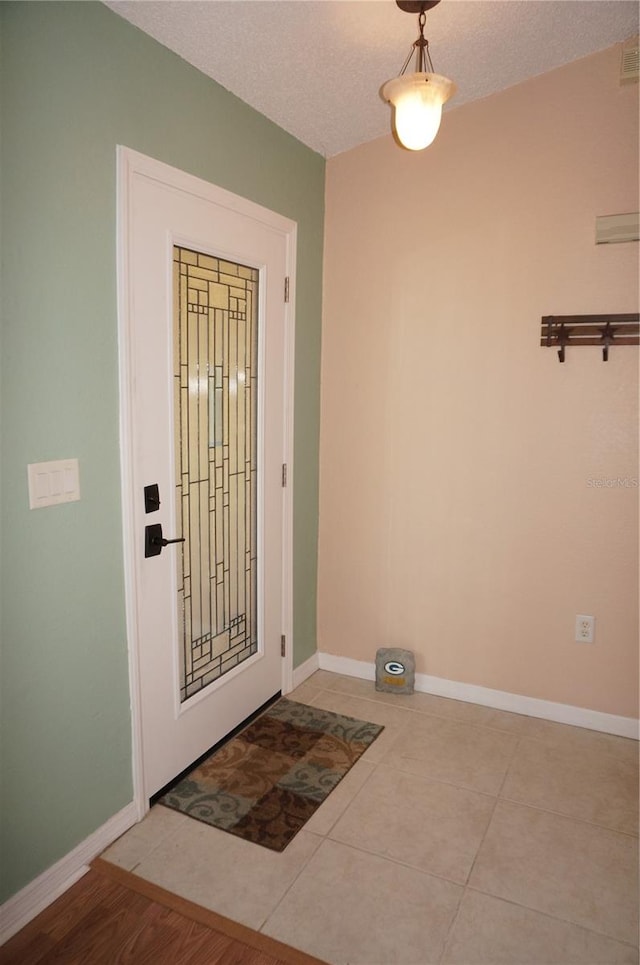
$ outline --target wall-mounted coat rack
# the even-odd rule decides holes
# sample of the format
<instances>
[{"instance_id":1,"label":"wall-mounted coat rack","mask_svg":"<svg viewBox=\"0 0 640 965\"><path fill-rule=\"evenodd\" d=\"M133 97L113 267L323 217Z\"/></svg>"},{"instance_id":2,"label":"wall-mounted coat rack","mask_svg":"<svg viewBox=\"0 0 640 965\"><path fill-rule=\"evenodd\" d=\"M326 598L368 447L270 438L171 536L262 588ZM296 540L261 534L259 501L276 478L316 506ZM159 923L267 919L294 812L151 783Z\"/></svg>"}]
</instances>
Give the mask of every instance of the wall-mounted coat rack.
<instances>
[{"instance_id":1,"label":"wall-mounted coat rack","mask_svg":"<svg viewBox=\"0 0 640 965\"><path fill-rule=\"evenodd\" d=\"M565 347L570 346L601 346L603 354L603 361L608 361L610 347L624 345L640 345L640 314L622 314L544 316L541 320L542 324L540 346L559 348L558 357L560 362L565 362Z\"/></svg>"}]
</instances>

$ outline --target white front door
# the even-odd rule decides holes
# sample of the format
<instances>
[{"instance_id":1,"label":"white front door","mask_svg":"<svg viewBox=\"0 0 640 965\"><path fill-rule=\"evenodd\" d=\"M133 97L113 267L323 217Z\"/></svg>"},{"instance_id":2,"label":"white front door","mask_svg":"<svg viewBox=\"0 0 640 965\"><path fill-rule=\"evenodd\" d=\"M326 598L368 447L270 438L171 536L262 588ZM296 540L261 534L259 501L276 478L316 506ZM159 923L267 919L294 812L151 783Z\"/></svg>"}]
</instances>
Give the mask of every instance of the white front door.
<instances>
[{"instance_id":1,"label":"white front door","mask_svg":"<svg viewBox=\"0 0 640 965\"><path fill-rule=\"evenodd\" d=\"M290 531L282 467L288 460L290 380L286 360L292 358L289 306L285 301L285 278L292 276L296 224L225 191L122 147L119 151L120 317L122 376L125 537L128 547L128 613L132 655L134 717L138 722L138 754L145 802L284 686L281 638L289 623Z\"/></svg>"}]
</instances>

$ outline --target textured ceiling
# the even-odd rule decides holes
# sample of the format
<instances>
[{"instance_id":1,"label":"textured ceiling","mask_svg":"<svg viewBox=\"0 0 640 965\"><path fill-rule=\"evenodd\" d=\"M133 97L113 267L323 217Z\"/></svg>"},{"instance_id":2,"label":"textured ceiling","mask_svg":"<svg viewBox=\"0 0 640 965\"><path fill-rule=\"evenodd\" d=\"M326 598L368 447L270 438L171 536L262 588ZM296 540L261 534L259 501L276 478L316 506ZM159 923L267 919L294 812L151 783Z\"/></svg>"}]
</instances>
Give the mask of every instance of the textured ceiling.
<instances>
[{"instance_id":1,"label":"textured ceiling","mask_svg":"<svg viewBox=\"0 0 640 965\"><path fill-rule=\"evenodd\" d=\"M320 154L330 157L390 131L390 111L378 95L382 83L397 74L417 33L417 17L400 12L393 0L143 0L107 0L107 6L192 64ZM493 93L625 39L638 32L639 4L625 0L446 0L427 14L426 31L436 71L454 79L459 90L448 109Z\"/></svg>"}]
</instances>

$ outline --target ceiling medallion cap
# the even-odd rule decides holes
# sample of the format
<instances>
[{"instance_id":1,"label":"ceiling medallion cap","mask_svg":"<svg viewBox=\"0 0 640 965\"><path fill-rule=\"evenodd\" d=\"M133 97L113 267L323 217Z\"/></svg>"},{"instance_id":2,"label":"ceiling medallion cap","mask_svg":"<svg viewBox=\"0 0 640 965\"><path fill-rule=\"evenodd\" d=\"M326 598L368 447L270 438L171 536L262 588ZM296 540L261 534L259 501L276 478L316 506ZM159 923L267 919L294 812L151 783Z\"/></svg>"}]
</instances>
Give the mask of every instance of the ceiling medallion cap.
<instances>
[{"instance_id":1,"label":"ceiling medallion cap","mask_svg":"<svg viewBox=\"0 0 640 965\"><path fill-rule=\"evenodd\" d=\"M396 0L397 6L404 12L415 14L419 14L436 6L441 0Z\"/></svg>"}]
</instances>

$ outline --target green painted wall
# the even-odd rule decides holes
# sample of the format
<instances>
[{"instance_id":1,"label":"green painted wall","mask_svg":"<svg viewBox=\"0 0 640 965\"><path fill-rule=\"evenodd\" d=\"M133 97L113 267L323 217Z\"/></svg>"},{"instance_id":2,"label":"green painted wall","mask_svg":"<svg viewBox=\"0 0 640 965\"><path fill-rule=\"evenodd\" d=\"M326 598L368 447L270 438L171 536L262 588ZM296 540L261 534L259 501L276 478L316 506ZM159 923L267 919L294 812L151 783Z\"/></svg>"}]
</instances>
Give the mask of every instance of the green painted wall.
<instances>
[{"instance_id":1,"label":"green painted wall","mask_svg":"<svg viewBox=\"0 0 640 965\"><path fill-rule=\"evenodd\" d=\"M324 185L324 160L230 94L98 3L1 3L2 211L2 567L2 899L10 896L79 843L132 799L129 697L125 627L120 503L116 302L116 144L123 144L215 183L288 216L298 222L295 438L294 628L296 665L315 652L315 631L320 334ZM81 502L33 512L28 509L26 464L65 456L80 458Z\"/></svg>"}]
</instances>

